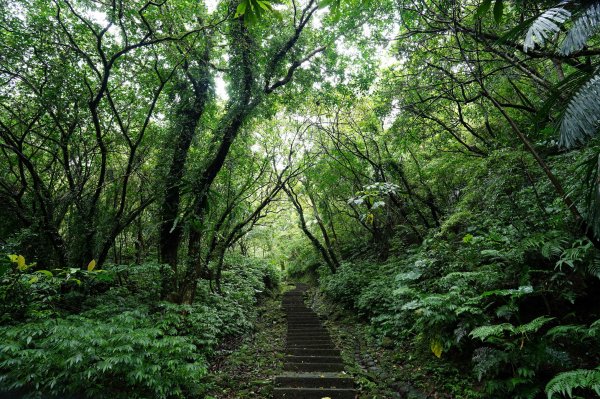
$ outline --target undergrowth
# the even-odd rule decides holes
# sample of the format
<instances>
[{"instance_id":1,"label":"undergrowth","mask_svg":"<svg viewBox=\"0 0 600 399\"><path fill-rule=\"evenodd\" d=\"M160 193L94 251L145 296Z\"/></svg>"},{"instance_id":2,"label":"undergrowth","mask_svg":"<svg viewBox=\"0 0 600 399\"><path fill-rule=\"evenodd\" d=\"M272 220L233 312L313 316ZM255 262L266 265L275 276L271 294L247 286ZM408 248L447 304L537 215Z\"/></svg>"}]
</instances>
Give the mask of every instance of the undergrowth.
<instances>
[{"instance_id":1,"label":"undergrowth","mask_svg":"<svg viewBox=\"0 0 600 399\"><path fill-rule=\"evenodd\" d=\"M179 305L155 299L159 297L161 265L149 264L107 267L102 273L74 270L68 277L59 271L41 273L15 265L6 269L0 287L3 303L14 301L10 296L15 292L32 299L15 306L4 306L0 329L0 385L3 390L31 398L64 397L74 396L96 398L178 398L202 396L208 387L201 381L209 372L210 362L217 348L224 340L253 331L257 298L267 293L266 280L277 284L277 275L268 264L239 257L229 257L223 277L222 295L212 293L206 283L198 288L198 299L194 305Z\"/></svg>"}]
</instances>

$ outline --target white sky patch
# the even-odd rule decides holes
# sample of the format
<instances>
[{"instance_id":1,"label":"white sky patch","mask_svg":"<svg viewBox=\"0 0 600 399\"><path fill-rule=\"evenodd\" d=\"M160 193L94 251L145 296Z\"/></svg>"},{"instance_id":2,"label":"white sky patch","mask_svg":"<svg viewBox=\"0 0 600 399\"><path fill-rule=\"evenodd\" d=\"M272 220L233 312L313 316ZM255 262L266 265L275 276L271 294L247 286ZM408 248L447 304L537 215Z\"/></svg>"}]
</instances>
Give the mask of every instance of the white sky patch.
<instances>
[{"instance_id":1,"label":"white sky patch","mask_svg":"<svg viewBox=\"0 0 600 399\"><path fill-rule=\"evenodd\" d=\"M109 21L108 21L106 13L99 11L89 11L84 14L91 20L91 21L100 25L103 27L107 25L108 25Z\"/></svg>"},{"instance_id":2,"label":"white sky patch","mask_svg":"<svg viewBox=\"0 0 600 399\"><path fill-rule=\"evenodd\" d=\"M86 18L92 22L97 24L103 28L109 25L108 15L104 12L95 10L97 11L87 11L83 12ZM120 46L123 42L120 29L116 25L112 25L108 30L108 35Z\"/></svg>"},{"instance_id":3,"label":"white sky patch","mask_svg":"<svg viewBox=\"0 0 600 399\"><path fill-rule=\"evenodd\" d=\"M323 22L324 13L317 11L313 16L311 20L311 25L313 28L318 30L322 28L323 26Z\"/></svg>"},{"instance_id":4,"label":"white sky patch","mask_svg":"<svg viewBox=\"0 0 600 399\"><path fill-rule=\"evenodd\" d=\"M220 73L216 75L215 80L215 93L218 99L225 101L229 100L229 96L227 88L227 84L224 79L222 74Z\"/></svg>"},{"instance_id":5,"label":"white sky patch","mask_svg":"<svg viewBox=\"0 0 600 399\"><path fill-rule=\"evenodd\" d=\"M384 129L387 130L391 127L397 118L400 114L400 106L399 102L396 98L392 103L392 108L390 113L384 118L383 125Z\"/></svg>"},{"instance_id":6,"label":"white sky patch","mask_svg":"<svg viewBox=\"0 0 600 399\"><path fill-rule=\"evenodd\" d=\"M219 1L220 0L204 0L209 13L213 13L216 9L218 5Z\"/></svg>"}]
</instances>

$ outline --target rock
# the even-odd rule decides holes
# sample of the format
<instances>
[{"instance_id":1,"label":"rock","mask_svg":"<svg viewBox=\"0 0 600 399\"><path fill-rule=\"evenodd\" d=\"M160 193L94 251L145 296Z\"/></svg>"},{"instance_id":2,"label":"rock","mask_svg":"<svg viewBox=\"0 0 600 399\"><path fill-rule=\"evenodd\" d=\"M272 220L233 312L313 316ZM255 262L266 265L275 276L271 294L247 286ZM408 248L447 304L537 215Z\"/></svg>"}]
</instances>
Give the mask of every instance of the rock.
<instances>
[{"instance_id":1,"label":"rock","mask_svg":"<svg viewBox=\"0 0 600 399\"><path fill-rule=\"evenodd\" d=\"M391 338L387 337L383 337L381 344L382 347L388 349L393 349L395 345L395 343Z\"/></svg>"}]
</instances>

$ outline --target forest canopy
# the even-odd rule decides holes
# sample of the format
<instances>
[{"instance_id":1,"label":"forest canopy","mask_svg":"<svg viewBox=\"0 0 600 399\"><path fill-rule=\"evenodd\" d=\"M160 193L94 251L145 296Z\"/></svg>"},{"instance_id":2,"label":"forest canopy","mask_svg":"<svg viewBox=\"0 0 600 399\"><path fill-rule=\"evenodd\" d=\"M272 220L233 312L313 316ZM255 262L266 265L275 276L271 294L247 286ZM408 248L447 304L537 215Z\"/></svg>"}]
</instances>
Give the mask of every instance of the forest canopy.
<instances>
[{"instance_id":1,"label":"forest canopy","mask_svg":"<svg viewBox=\"0 0 600 399\"><path fill-rule=\"evenodd\" d=\"M600 120L600 3L595 1L429 0L7 0L0 2L0 391L29 397L214 397L215 386L207 382L221 346L256 329L260 304L279 295L287 280L309 281L330 309L353 314L371 344L392 356L400 347L420 376L415 383L435 397L478 398L584 398L600 396L600 142L597 136ZM391 394L366 383L360 389L365 398Z\"/></svg>"}]
</instances>

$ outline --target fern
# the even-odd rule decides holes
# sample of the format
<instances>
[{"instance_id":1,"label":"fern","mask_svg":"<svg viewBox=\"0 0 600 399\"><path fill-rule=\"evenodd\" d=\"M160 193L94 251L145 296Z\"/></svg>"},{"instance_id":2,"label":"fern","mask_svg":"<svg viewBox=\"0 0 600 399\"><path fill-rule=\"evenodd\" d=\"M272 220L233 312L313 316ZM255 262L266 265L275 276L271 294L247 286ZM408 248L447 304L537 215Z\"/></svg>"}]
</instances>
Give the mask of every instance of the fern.
<instances>
[{"instance_id":1,"label":"fern","mask_svg":"<svg viewBox=\"0 0 600 399\"><path fill-rule=\"evenodd\" d=\"M481 381L484 375L497 374L498 371L502 369L504 365L508 360L508 354L500 350L488 347L476 348L473 353L472 362L474 363L473 370L476 374L479 382Z\"/></svg>"},{"instance_id":2,"label":"fern","mask_svg":"<svg viewBox=\"0 0 600 399\"><path fill-rule=\"evenodd\" d=\"M561 373L557 375L547 384L545 389L547 394L547 399L552 399L555 394L559 394L566 395L571 398L573 397L572 390L578 388L585 388L593 390L596 394L600 396L600 368L593 370L586 370L580 369Z\"/></svg>"},{"instance_id":3,"label":"fern","mask_svg":"<svg viewBox=\"0 0 600 399\"><path fill-rule=\"evenodd\" d=\"M481 326L472 330L469 335L474 338L478 338L484 341L491 337L502 337L506 331L512 336L519 335L525 335L536 332L548 322L555 318L542 316L537 318L526 324L515 326L509 323L505 323L494 325Z\"/></svg>"},{"instance_id":4,"label":"fern","mask_svg":"<svg viewBox=\"0 0 600 399\"><path fill-rule=\"evenodd\" d=\"M567 338L572 338L576 336L579 338L587 336L590 331L586 326L580 325L560 325L550 329L546 335L552 339Z\"/></svg>"},{"instance_id":5,"label":"fern","mask_svg":"<svg viewBox=\"0 0 600 399\"><path fill-rule=\"evenodd\" d=\"M593 34L596 33L598 26L600 26L600 4L596 3L591 6L576 20L571 28L568 32L566 37L560 49L560 53L564 55L569 55L582 49Z\"/></svg>"},{"instance_id":6,"label":"fern","mask_svg":"<svg viewBox=\"0 0 600 399\"><path fill-rule=\"evenodd\" d=\"M593 77L572 97L567 106L559 128L560 134L559 145L569 148L583 142L588 138L594 135L598 127L600 111L600 74L596 72Z\"/></svg>"},{"instance_id":7,"label":"fern","mask_svg":"<svg viewBox=\"0 0 600 399\"><path fill-rule=\"evenodd\" d=\"M558 33L560 29L560 25L564 23L571 15L570 12L561 7L556 7L547 10L536 19L534 21L528 30L525 38L524 47L523 46L525 52L534 48L536 43L543 47L550 34Z\"/></svg>"},{"instance_id":8,"label":"fern","mask_svg":"<svg viewBox=\"0 0 600 399\"><path fill-rule=\"evenodd\" d=\"M546 324L554 319L554 317L547 317L543 316L535 319L530 322L516 327L515 330L516 333L525 335L529 333L533 333L538 331L542 327Z\"/></svg>"},{"instance_id":9,"label":"fern","mask_svg":"<svg viewBox=\"0 0 600 399\"><path fill-rule=\"evenodd\" d=\"M509 323L503 323L501 324L495 325L481 326L473 329L469 335L475 339L479 338L483 341L491 337L496 337L501 336L507 331L511 333L511 334L515 332L514 326Z\"/></svg>"},{"instance_id":10,"label":"fern","mask_svg":"<svg viewBox=\"0 0 600 399\"><path fill-rule=\"evenodd\" d=\"M600 279L600 262L599 262L596 257L593 262L587 266L587 273L595 277Z\"/></svg>"}]
</instances>

